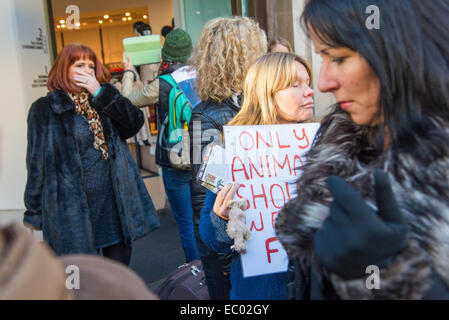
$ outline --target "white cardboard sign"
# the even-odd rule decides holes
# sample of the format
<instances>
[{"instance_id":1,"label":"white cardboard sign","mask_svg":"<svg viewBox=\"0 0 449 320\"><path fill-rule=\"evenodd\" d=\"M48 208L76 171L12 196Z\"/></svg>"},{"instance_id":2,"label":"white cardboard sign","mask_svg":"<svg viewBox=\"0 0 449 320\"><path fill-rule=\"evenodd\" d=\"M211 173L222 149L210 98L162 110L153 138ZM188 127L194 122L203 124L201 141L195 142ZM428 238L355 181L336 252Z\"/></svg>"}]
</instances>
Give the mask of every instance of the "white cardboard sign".
<instances>
[{"instance_id":1,"label":"white cardboard sign","mask_svg":"<svg viewBox=\"0 0 449 320\"><path fill-rule=\"evenodd\" d=\"M241 256L244 277L248 277L281 272L286 272L288 265L288 256L275 235L274 227L277 214L288 201L296 195L296 180L300 177L302 170L297 168L305 163L305 155L310 148L319 127L319 123L258 126L224 126L224 136L228 174L232 183L239 182L241 186L236 195L236 199L247 198L249 208L245 212L247 225L251 232L251 237L247 243L249 251Z\"/></svg>"}]
</instances>

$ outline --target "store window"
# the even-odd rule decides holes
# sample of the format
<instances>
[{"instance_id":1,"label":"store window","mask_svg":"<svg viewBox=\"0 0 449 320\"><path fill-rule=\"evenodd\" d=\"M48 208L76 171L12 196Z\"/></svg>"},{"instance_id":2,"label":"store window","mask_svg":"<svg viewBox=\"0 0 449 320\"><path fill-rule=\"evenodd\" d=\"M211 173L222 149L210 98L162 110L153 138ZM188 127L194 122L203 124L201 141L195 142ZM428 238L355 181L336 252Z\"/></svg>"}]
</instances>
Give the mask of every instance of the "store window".
<instances>
[{"instance_id":1,"label":"store window","mask_svg":"<svg viewBox=\"0 0 449 320\"><path fill-rule=\"evenodd\" d=\"M232 8L231 0L185 0L184 3L185 29L191 36L193 43L196 43L200 36L202 30L205 24L210 20L216 17L229 17L233 15Z\"/></svg>"},{"instance_id":2,"label":"store window","mask_svg":"<svg viewBox=\"0 0 449 320\"><path fill-rule=\"evenodd\" d=\"M124 38L136 36L133 26L136 22L140 21L150 25L152 30L152 34L161 34L162 28L166 26L171 27L174 15L172 1L148 0L131 0L132 7L127 6L126 2L121 0L48 0L50 4L54 36L54 48L57 54L65 45L76 42L85 44L92 48L105 65L115 65L120 63L122 58ZM79 7L79 19L74 27L67 24L72 14L71 6ZM160 37L163 45L164 38Z\"/></svg>"}]
</instances>

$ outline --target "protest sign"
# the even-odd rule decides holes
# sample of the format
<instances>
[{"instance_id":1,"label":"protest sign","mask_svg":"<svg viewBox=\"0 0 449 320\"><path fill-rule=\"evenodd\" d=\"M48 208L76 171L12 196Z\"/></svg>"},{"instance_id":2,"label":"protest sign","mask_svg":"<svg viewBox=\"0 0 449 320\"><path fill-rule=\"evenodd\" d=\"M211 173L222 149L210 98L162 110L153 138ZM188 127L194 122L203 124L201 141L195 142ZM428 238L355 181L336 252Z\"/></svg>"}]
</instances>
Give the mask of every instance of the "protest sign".
<instances>
[{"instance_id":1,"label":"protest sign","mask_svg":"<svg viewBox=\"0 0 449 320\"><path fill-rule=\"evenodd\" d=\"M296 195L296 181L300 176L302 172L300 168L305 162L305 156L311 145L319 127L319 123L258 126L224 126L225 149L228 175L232 183L238 182L241 186L236 195L236 199L247 198L249 208L245 212L247 225L251 233L251 237L247 243L249 251L241 256L244 277L256 276L287 271L288 258L286 253L275 234L274 228L276 216L285 204Z\"/></svg>"}]
</instances>

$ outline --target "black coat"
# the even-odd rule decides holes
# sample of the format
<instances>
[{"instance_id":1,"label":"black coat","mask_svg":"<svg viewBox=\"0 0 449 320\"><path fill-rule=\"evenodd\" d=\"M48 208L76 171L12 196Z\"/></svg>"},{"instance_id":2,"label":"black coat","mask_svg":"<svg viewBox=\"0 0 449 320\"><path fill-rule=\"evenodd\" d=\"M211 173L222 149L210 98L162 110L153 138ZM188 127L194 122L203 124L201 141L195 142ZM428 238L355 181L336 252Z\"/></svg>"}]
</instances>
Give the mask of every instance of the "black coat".
<instances>
[{"instance_id":1,"label":"black coat","mask_svg":"<svg viewBox=\"0 0 449 320\"><path fill-rule=\"evenodd\" d=\"M190 154L192 166L192 171L193 177L191 194L193 213L193 217L194 223L198 225L202 208L205 200L206 189L196 182L196 175L201 165L203 150L209 143L214 142L222 146L223 126L227 124L239 111L240 107L229 98L221 103L217 103L212 101L203 101L193 109L191 119L189 125L190 147Z\"/></svg>"},{"instance_id":2,"label":"black coat","mask_svg":"<svg viewBox=\"0 0 449 320\"><path fill-rule=\"evenodd\" d=\"M55 251L58 255L73 253L88 253L95 252L95 245L87 200L83 184L83 174L81 161L74 133L75 106L68 94L60 90L56 90L34 102L30 109L28 117L28 136L27 163L28 177L25 192L25 207L24 222L30 224L39 230L43 230L44 239ZM109 84L102 84L102 90L98 96L89 99L91 106L96 109L101 119L108 149L113 187L125 242L131 242L144 236L159 226L159 221L156 211L127 145L124 140L135 135L144 123L143 113Z\"/></svg>"}]
</instances>

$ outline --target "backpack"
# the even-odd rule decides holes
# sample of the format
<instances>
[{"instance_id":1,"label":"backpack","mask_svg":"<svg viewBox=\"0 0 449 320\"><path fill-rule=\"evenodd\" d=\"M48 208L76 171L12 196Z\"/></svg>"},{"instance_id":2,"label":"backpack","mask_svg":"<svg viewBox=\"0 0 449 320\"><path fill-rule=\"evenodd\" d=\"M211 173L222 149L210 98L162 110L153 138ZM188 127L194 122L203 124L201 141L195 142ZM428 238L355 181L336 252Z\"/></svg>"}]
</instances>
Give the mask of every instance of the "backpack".
<instances>
[{"instance_id":1,"label":"backpack","mask_svg":"<svg viewBox=\"0 0 449 320\"><path fill-rule=\"evenodd\" d=\"M167 74L158 76L172 86L169 96L169 111L166 117L163 121L160 129L163 134L168 127L168 136L161 134L158 142L161 148L167 152L170 164L173 168L181 170L191 170L190 157L190 147L188 126L192 113L192 107L189 101L185 95L171 75Z\"/></svg>"}]
</instances>

